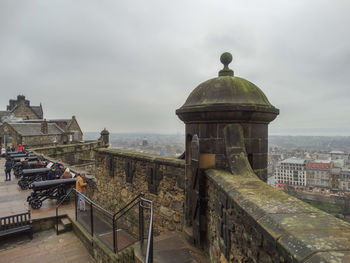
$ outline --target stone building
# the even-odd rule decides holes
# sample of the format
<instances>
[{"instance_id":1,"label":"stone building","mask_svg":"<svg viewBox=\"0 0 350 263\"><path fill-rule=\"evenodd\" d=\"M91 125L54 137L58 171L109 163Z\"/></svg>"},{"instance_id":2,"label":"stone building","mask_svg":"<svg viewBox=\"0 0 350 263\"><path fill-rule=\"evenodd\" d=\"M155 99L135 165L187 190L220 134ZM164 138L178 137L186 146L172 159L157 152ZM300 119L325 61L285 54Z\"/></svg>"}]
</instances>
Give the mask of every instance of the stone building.
<instances>
[{"instance_id":1,"label":"stone building","mask_svg":"<svg viewBox=\"0 0 350 263\"><path fill-rule=\"evenodd\" d=\"M307 184L306 164L306 160L304 159L294 158L290 158L285 160L281 161L279 165L277 165L275 172L275 179L276 183L283 184L301 186L306 186Z\"/></svg>"},{"instance_id":2,"label":"stone building","mask_svg":"<svg viewBox=\"0 0 350 263\"><path fill-rule=\"evenodd\" d=\"M7 106L6 111L0 111L0 122L16 117L18 118L30 120L31 119L43 119L43 112L42 105L38 106L32 106L30 105L30 101L26 99L24 95L18 95L16 100L12 100L12 98L9 102L9 105Z\"/></svg>"},{"instance_id":3,"label":"stone building","mask_svg":"<svg viewBox=\"0 0 350 263\"><path fill-rule=\"evenodd\" d=\"M64 144L74 142L79 142L83 140L83 133L74 115L71 119L53 119L43 120L43 112L42 105L38 106L31 106L29 101L22 95L18 95L16 100L10 100L6 111L0 111L0 145L4 144L5 148L9 145L17 145L22 144L30 147L33 146L40 146L56 144ZM42 129L42 125L48 129Z\"/></svg>"},{"instance_id":4,"label":"stone building","mask_svg":"<svg viewBox=\"0 0 350 263\"><path fill-rule=\"evenodd\" d=\"M306 166L307 180L307 185L311 187L325 188L329 189L331 186L331 171L332 165L330 161L326 161L316 160L315 161L311 161L307 162Z\"/></svg>"},{"instance_id":5,"label":"stone building","mask_svg":"<svg viewBox=\"0 0 350 263\"><path fill-rule=\"evenodd\" d=\"M67 133L59 127L54 123L50 123L45 120L40 121L42 122L30 122L8 123L6 122L0 126L0 143L7 147L8 145L15 146L19 145L23 145L27 147L32 147L48 145L59 144L67 144L69 141L69 137L70 133Z\"/></svg>"},{"instance_id":6,"label":"stone building","mask_svg":"<svg viewBox=\"0 0 350 263\"><path fill-rule=\"evenodd\" d=\"M339 189L345 191L349 191L350 189L350 169L344 169L340 171L339 180Z\"/></svg>"}]
</instances>

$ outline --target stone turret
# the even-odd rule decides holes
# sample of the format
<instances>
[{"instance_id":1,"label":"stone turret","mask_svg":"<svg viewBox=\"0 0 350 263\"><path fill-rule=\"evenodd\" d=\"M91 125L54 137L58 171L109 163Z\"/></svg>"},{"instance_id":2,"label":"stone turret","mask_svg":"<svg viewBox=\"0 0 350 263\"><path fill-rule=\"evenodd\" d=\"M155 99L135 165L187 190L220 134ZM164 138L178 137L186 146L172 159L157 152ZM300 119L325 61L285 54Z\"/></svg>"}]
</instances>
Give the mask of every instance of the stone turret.
<instances>
[{"instance_id":1,"label":"stone turret","mask_svg":"<svg viewBox=\"0 0 350 263\"><path fill-rule=\"evenodd\" d=\"M101 134L100 139L102 141L105 146L109 145L109 131L105 128L101 131L100 136Z\"/></svg>"},{"instance_id":2,"label":"stone turret","mask_svg":"<svg viewBox=\"0 0 350 263\"><path fill-rule=\"evenodd\" d=\"M235 174L234 160L230 160L231 152L240 150L234 149L237 145L239 138L235 137L242 134L245 147L245 151L250 164L255 173L265 182L267 175L268 131L268 125L279 113L278 109L271 105L264 93L254 84L242 78L234 76L234 72L228 66L232 60L232 55L229 53L223 53L220 59L224 66L219 72L218 77L206 81L202 83L191 92L184 105L175 112L178 116L186 125L186 156L187 164L190 165L191 159L190 147L192 138L197 134L199 141L199 161L201 168L211 168L228 169ZM243 132L233 131L238 128Z\"/></svg>"}]
</instances>

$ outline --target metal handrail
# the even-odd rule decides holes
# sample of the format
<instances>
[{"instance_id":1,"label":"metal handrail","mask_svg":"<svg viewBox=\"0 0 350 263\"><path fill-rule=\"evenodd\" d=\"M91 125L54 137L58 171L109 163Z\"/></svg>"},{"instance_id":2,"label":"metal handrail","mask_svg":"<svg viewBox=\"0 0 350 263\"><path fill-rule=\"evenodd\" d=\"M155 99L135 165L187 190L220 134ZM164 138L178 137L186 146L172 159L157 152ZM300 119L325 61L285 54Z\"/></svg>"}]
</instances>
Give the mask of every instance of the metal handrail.
<instances>
[{"instance_id":1,"label":"metal handrail","mask_svg":"<svg viewBox=\"0 0 350 263\"><path fill-rule=\"evenodd\" d=\"M140 193L123 207L115 213L113 214L108 211L94 202L90 199L85 196L84 195L84 199L90 203L91 209L91 220L93 216L92 211L94 207L98 209L107 215L111 217L112 221L113 229L113 249L115 254L118 251L117 246L116 230L117 226L117 221L133 208L138 204L140 209L139 213L142 214L139 221L139 231L140 235L139 238L142 246L143 242L143 226L144 222L142 209L146 209L150 210L150 215L149 228L147 238L148 239L146 253L146 263L153 263L153 202L149 200L144 198L144 194ZM73 193L76 198L79 193L75 188L72 188L71 192L67 195L57 204L56 209L56 232L58 236L58 209L66 199ZM93 236L93 222L91 221L91 233ZM77 206L75 209L75 213L77 213ZM77 200L75 200L75 205L77 205ZM144 205L147 203L148 205Z\"/></svg>"},{"instance_id":2,"label":"metal handrail","mask_svg":"<svg viewBox=\"0 0 350 263\"><path fill-rule=\"evenodd\" d=\"M141 202L140 201L140 206L144 207L142 208L150 209L150 218L149 227L148 238L146 254L146 258L145 262L148 263L152 263L153 261L153 202L144 198L140 197ZM141 203L142 201L149 203L150 206L149 207L145 206Z\"/></svg>"},{"instance_id":3,"label":"metal handrail","mask_svg":"<svg viewBox=\"0 0 350 263\"><path fill-rule=\"evenodd\" d=\"M93 206L99 209L103 212L107 214L112 217L113 217L113 214L105 209L99 205L97 204L93 201L84 195L84 199L90 203L94 205ZM78 192L74 187L73 190L77 193L75 194L80 194L82 193Z\"/></svg>"},{"instance_id":4,"label":"metal handrail","mask_svg":"<svg viewBox=\"0 0 350 263\"><path fill-rule=\"evenodd\" d=\"M113 219L115 219L115 217L128 207L128 206L139 198L145 195L144 194L142 191L140 194L139 194L125 205L125 206L120 209L115 213L114 212Z\"/></svg>"}]
</instances>

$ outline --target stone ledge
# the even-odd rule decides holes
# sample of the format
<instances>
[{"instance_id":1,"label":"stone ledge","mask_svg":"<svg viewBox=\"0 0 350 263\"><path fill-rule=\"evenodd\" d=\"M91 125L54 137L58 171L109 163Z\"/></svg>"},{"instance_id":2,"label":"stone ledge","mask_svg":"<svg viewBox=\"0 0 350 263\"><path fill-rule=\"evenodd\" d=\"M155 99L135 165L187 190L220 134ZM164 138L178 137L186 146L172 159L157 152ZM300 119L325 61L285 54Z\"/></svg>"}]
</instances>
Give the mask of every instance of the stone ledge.
<instances>
[{"instance_id":1,"label":"stone ledge","mask_svg":"<svg viewBox=\"0 0 350 263\"><path fill-rule=\"evenodd\" d=\"M150 162L159 164L164 165L178 167L185 167L185 160L175 158L175 157L164 156L145 153L141 153L123 150L117 149L105 149L101 148L103 149L97 149L96 151L101 154L106 154L114 156L122 157L142 161Z\"/></svg>"},{"instance_id":2,"label":"stone ledge","mask_svg":"<svg viewBox=\"0 0 350 263\"><path fill-rule=\"evenodd\" d=\"M227 171L210 169L206 171L207 178L217 187L225 193L233 206L237 207L247 218L247 222L264 236L268 240L270 240L279 253L292 262L350 262L350 224L334 217L303 202L279 190L273 188L264 183L253 174L239 175L234 175Z\"/></svg>"},{"instance_id":3,"label":"stone ledge","mask_svg":"<svg viewBox=\"0 0 350 263\"><path fill-rule=\"evenodd\" d=\"M76 147L87 146L89 145L102 144L102 142L97 140L96 141L82 142L70 144L63 144L52 146L48 146L32 148L29 150L34 151L46 150L55 149L67 148Z\"/></svg>"}]
</instances>

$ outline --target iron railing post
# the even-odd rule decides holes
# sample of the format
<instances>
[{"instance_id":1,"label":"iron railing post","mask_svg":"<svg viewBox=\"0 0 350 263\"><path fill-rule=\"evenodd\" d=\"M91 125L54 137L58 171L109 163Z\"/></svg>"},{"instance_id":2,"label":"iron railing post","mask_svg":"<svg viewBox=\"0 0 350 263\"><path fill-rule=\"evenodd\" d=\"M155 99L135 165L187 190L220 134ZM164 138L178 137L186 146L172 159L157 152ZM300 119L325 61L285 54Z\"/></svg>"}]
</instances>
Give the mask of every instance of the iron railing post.
<instances>
[{"instance_id":1,"label":"iron railing post","mask_svg":"<svg viewBox=\"0 0 350 263\"><path fill-rule=\"evenodd\" d=\"M78 202L77 198L77 194L78 193L74 192L75 206L75 219L77 222L77 202Z\"/></svg>"},{"instance_id":2,"label":"iron railing post","mask_svg":"<svg viewBox=\"0 0 350 263\"><path fill-rule=\"evenodd\" d=\"M139 239L141 246L142 249L144 242L144 216L142 204L142 200L140 198L139 203Z\"/></svg>"},{"instance_id":3,"label":"iron railing post","mask_svg":"<svg viewBox=\"0 0 350 263\"><path fill-rule=\"evenodd\" d=\"M58 235L58 207L56 207L56 235Z\"/></svg>"},{"instance_id":4,"label":"iron railing post","mask_svg":"<svg viewBox=\"0 0 350 263\"><path fill-rule=\"evenodd\" d=\"M112 223L113 227L113 249L115 254L117 252L116 243L116 233L115 224L116 226L115 222L116 224L114 217L114 215L112 219L113 221L113 225Z\"/></svg>"},{"instance_id":5,"label":"iron railing post","mask_svg":"<svg viewBox=\"0 0 350 263\"><path fill-rule=\"evenodd\" d=\"M94 232L93 221L93 205L91 201L90 203L90 211L91 209L90 213L91 217L91 222L90 220L91 224L91 235L92 237Z\"/></svg>"},{"instance_id":6,"label":"iron railing post","mask_svg":"<svg viewBox=\"0 0 350 263\"><path fill-rule=\"evenodd\" d=\"M152 221L151 228L152 226L151 233L151 237L149 242L150 242L149 258L149 262L146 263L153 263L153 219Z\"/></svg>"}]
</instances>

